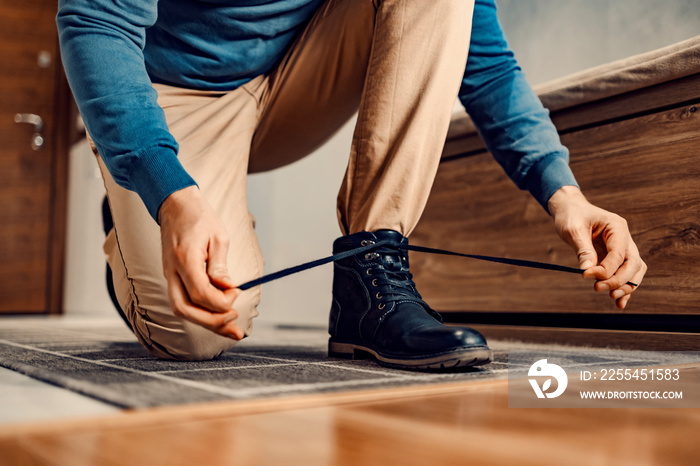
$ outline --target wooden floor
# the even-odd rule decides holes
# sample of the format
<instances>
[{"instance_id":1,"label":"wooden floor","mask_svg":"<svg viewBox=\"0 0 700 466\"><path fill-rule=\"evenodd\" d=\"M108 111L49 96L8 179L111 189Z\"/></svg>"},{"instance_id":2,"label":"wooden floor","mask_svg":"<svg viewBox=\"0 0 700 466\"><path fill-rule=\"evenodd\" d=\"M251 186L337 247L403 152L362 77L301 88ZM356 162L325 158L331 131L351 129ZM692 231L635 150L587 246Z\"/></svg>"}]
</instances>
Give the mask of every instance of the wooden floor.
<instances>
[{"instance_id":1,"label":"wooden floor","mask_svg":"<svg viewBox=\"0 0 700 466\"><path fill-rule=\"evenodd\" d=\"M204 465L234 464L247 465L394 465L535 464L577 465L630 464L697 465L700 451L696 436L700 430L700 409L508 409L507 404L507 381L486 381L457 384L299 397L295 398L194 405L134 412L96 419L0 427L0 465L54 464L59 465L176 465L181 464Z\"/></svg>"}]
</instances>

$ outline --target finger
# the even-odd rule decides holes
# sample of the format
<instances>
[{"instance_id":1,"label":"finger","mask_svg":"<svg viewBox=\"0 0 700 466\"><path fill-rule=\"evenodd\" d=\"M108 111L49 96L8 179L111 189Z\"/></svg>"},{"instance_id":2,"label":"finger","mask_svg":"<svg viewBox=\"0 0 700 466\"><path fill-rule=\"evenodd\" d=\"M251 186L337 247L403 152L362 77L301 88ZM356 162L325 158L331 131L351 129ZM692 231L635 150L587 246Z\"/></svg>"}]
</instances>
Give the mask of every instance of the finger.
<instances>
[{"instance_id":1,"label":"finger","mask_svg":"<svg viewBox=\"0 0 700 466\"><path fill-rule=\"evenodd\" d=\"M637 287L627 284L626 284L619 288L609 292L610 297L614 300L616 300L626 295L628 295L635 291Z\"/></svg>"},{"instance_id":2,"label":"finger","mask_svg":"<svg viewBox=\"0 0 700 466\"><path fill-rule=\"evenodd\" d=\"M633 287L627 283L632 281L634 277L639 271L639 265L633 261L629 260L623 263L621 267L619 267L613 276L608 279L597 281L594 286L596 292L613 291L623 288L630 289ZM632 282L639 284L636 280Z\"/></svg>"},{"instance_id":3,"label":"finger","mask_svg":"<svg viewBox=\"0 0 700 466\"><path fill-rule=\"evenodd\" d=\"M218 288L224 290L233 288L234 284L228 273L227 258L229 247L229 239L218 235L211 238L208 251L207 270L211 283Z\"/></svg>"},{"instance_id":4,"label":"finger","mask_svg":"<svg viewBox=\"0 0 700 466\"><path fill-rule=\"evenodd\" d=\"M631 298L631 295L626 295L616 300L616 304L619 309L625 309L628 303Z\"/></svg>"},{"instance_id":5,"label":"finger","mask_svg":"<svg viewBox=\"0 0 700 466\"><path fill-rule=\"evenodd\" d=\"M620 310L625 309L628 303L631 298L631 294L638 288L642 281L647 270L646 265L642 261L642 267L637 274L635 274L631 280L639 286L633 286L627 283L618 289L610 292L611 298L615 301L616 305Z\"/></svg>"},{"instance_id":6,"label":"finger","mask_svg":"<svg viewBox=\"0 0 700 466\"><path fill-rule=\"evenodd\" d=\"M591 268L589 274L600 280L609 280L625 262L627 245L631 240L628 235L623 235L612 230L609 235L605 238L605 242L607 253L605 257L598 266Z\"/></svg>"},{"instance_id":7,"label":"finger","mask_svg":"<svg viewBox=\"0 0 700 466\"><path fill-rule=\"evenodd\" d=\"M187 298L187 294L183 284L179 277L173 276L168 281L168 287L171 304L175 315L207 329L220 335L239 340L243 338L244 334L243 330L238 327L235 321L238 316L237 310L231 309L225 313L213 313L198 307L192 303Z\"/></svg>"},{"instance_id":8,"label":"finger","mask_svg":"<svg viewBox=\"0 0 700 466\"><path fill-rule=\"evenodd\" d=\"M614 290L610 291L610 297L614 300L619 303L620 298L629 295L638 289L642 282L646 271L646 264L642 263L642 267L634 274L630 280L618 288ZM630 282L635 283L636 286L631 285Z\"/></svg>"},{"instance_id":9,"label":"finger","mask_svg":"<svg viewBox=\"0 0 700 466\"><path fill-rule=\"evenodd\" d=\"M614 291L623 288L627 290L632 290L635 288L634 284L639 285L642 281L647 270L647 266L641 258L636 245L631 240L628 249L625 255L625 260L623 264L610 279L601 281L596 284L596 291Z\"/></svg>"},{"instance_id":10,"label":"finger","mask_svg":"<svg viewBox=\"0 0 700 466\"><path fill-rule=\"evenodd\" d=\"M610 296L615 299L622 297L625 294L629 294L636 290L641 284L643 280L646 270L646 266L643 262L642 265L643 267L639 268L632 276L632 277L620 286L610 291Z\"/></svg>"},{"instance_id":11,"label":"finger","mask_svg":"<svg viewBox=\"0 0 700 466\"><path fill-rule=\"evenodd\" d=\"M233 288L223 291L213 285L210 280L206 270L206 261L202 254L190 251L185 256L180 258L177 269L178 274L181 279L190 302L198 307L205 309L209 311L222 313L227 312L231 309L238 292Z\"/></svg>"}]
</instances>

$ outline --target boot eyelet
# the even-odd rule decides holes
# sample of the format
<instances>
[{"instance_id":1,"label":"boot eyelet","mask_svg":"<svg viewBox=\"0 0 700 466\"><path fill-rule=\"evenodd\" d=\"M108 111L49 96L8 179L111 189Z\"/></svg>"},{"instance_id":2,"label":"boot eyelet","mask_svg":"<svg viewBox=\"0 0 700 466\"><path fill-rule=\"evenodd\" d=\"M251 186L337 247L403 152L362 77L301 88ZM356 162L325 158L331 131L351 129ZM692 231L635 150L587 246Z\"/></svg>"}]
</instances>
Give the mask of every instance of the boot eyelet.
<instances>
[{"instance_id":1,"label":"boot eyelet","mask_svg":"<svg viewBox=\"0 0 700 466\"><path fill-rule=\"evenodd\" d=\"M378 286L378 281L375 277L375 279L373 279L371 283L374 287Z\"/></svg>"},{"instance_id":2,"label":"boot eyelet","mask_svg":"<svg viewBox=\"0 0 700 466\"><path fill-rule=\"evenodd\" d=\"M379 257L380 256L376 253L370 252L371 253L366 253L364 257L365 257L365 260L370 261L375 259Z\"/></svg>"},{"instance_id":3,"label":"boot eyelet","mask_svg":"<svg viewBox=\"0 0 700 466\"><path fill-rule=\"evenodd\" d=\"M369 269L366 269L366 273L368 276L372 274L371 273L372 269L371 268L367 268Z\"/></svg>"},{"instance_id":4,"label":"boot eyelet","mask_svg":"<svg viewBox=\"0 0 700 466\"><path fill-rule=\"evenodd\" d=\"M385 305L384 303L380 303L378 306L379 311L380 310L384 309Z\"/></svg>"},{"instance_id":5,"label":"boot eyelet","mask_svg":"<svg viewBox=\"0 0 700 466\"><path fill-rule=\"evenodd\" d=\"M375 244L375 242L371 240L362 240L361 242L361 246L366 246Z\"/></svg>"},{"instance_id":6,"label":"boot eyelet","mask_svg":"<svg viewBox=\"0 0 700 466\"><path fill-rule=\"evenodd\" d=\"M382 294L381 296L380 292L377 292L375 296L377 300L378 299L381 299L382 298Z\"/></svg>"}]
</instances>

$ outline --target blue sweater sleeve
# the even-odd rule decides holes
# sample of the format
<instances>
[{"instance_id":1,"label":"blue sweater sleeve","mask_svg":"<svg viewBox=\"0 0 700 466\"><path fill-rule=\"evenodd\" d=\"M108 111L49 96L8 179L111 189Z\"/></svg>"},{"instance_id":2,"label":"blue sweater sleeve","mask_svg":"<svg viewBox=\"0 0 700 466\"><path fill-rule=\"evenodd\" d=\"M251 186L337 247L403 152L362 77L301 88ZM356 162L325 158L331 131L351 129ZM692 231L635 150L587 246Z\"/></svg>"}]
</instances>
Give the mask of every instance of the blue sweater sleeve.
<instances>
[{"instance_id":1,"label":"blue sweater sleeve","mask_svg":"<svg viewBox=\"0 0 700 466\"><path fill-rule=\"evenodd\" d=\"M60 0L57 21L62 58L69 82L85 124L114 180L121 186L138 193L154 219L163 200L173 192L195 183L177 160L178 145L168 130L163 111L157 103L157 94L152 87L144 62L145 29L155 23L157 16L157 0Z\"/></svg>"},{"instance_id":2,"label":"blue sweater sleeve","mask_svg":"<svg viewBox=\"0 0 700 466\"><path fill-rule=\"evenodd\" d=\"M562 145L548 112L527 82L523 73L507 44L497 19L495 0L476 0L473 19L472 36L465 74L458 97L473 121L489 150L508 175L520 189L527 189L547 211L548 198L560 187L568 185L578 186L568 164L569 157L568 150Z\"/></svg>"}]
</instances>

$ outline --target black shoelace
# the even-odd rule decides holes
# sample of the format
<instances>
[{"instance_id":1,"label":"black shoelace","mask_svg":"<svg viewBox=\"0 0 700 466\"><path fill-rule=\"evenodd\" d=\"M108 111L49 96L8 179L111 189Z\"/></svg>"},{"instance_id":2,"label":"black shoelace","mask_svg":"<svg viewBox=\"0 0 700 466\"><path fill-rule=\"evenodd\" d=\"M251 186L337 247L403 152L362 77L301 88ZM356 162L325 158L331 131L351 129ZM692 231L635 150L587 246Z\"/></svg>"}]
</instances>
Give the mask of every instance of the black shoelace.
<instances>
[{"instance_id":1,"label":"black shoelace","mask_svg":"<svg viewBox=\"0 0 700 466\"><path fill-rule=\"evenodd\" d=\"M390 257L391 261L374 262L374 266L366 269L366 274L374 277L371 282L371 286L376 289L375 298L380 301L379 310L383 309L387 303L398 301L412 301L428 307L418 292L413 280L413 276L405 265L407 261L404 250L385 246L381 246L365 254L365 259L369 261L383 257Z\"/></svg>"},{"instance_id":2,"label":"black shoelace","mask_svg":"<svg viewBox=\"0 0 700 466\"><path fill-rule=\"evenodd\" d=\"M452 251L413 245L402 244L388 240L378 241L378 242L361 246L350 250L281 270L249 281L239 286L241 291L316 267L352 256L362 254L385 247L402 250L462 257L517 266L578 274L582 274L584 270L577 268L541 262L462 253ZM638 285L632 282L626 283L636 288Z\"/></svg>"}]
</instances>

